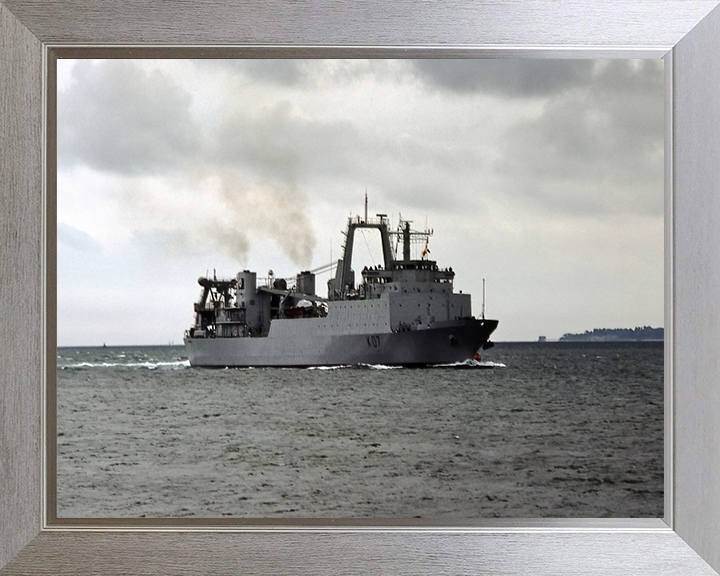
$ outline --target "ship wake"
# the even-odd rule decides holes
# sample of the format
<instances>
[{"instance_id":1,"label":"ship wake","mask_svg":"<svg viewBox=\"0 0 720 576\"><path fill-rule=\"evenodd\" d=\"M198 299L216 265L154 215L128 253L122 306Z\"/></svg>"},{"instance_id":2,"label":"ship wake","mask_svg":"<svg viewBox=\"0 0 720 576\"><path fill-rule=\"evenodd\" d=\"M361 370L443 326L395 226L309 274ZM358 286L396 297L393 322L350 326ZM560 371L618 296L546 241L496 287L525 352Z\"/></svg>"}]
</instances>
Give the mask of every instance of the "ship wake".
<instances>
[{"instance_id":1,"label":"ship wake","mask_svg":"<svg viewBox=\"0 0 720 576\"><path fill-rule=\"evenodd\" d=\"M112 368L143 368L152 370L159 369L169 369L173 370L189 368L190 364L188 360L180 360L167 362L157 361L155 362L151 361L131 363L124 363L106 362L98 363L84 362L62 366L61 365L60 370L73 369Z\"/></svg>"}]
</instances>

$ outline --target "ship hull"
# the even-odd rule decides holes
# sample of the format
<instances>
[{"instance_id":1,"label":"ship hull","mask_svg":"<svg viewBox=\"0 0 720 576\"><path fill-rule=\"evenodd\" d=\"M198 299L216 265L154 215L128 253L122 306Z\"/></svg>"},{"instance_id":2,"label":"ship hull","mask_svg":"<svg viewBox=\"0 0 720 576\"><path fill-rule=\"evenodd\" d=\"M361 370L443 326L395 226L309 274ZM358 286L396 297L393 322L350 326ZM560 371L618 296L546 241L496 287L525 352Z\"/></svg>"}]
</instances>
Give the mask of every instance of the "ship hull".
<instances>
[{"instance_id":1,"label":"ship hull","mask_svg":"<svg viewBox=\"0 0 720 576\"><path fill-rule=\"evenodd\" d=\"M304 338L298 338L294 335L285 337L275 334L271 337L237 338L185 338L186 349L191 366L204 367L291 367L357 365L361 364L415 366L456 363L468 360L487 342L498 324L497 320L485 320L468 318L436 323L431 328L400 332L391 332L325 335L311 332Z\"/></svg>"}]
</instances>

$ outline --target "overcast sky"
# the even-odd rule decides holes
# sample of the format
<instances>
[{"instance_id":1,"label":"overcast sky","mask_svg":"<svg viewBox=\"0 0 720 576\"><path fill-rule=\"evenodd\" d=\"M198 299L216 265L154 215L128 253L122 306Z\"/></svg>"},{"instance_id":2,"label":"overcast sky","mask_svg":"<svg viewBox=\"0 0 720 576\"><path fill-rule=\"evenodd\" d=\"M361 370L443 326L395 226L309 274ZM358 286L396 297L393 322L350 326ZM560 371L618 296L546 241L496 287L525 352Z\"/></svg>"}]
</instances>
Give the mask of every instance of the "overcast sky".
<instances>
[{"instance_id":1,"label":"overcast sky","mask_svg":"<svg viewBox=\"0 0 720 576\"><path fill-rule=\"evenodd\" d=\"M58 345L178 344L193 318L192 306L199 294L198 277L209 272L228 278L244 268L285 277L338 259L348 215L362 213L367 190L370 214L387 213L395 227L399 213L419 228L432 227L431 258L456 271L455 288L472 294L474 315L481 313L483 277L487 283L486 316L499 319L496 341L555 339L567 332L663 324L663 61L597 60L501 60L59 60L58 65ZM366 230L355 242L354 268L381 263L380 237ZM326 296L327 275L317 278L318 293Z\"/></svg>"}]
</instances>

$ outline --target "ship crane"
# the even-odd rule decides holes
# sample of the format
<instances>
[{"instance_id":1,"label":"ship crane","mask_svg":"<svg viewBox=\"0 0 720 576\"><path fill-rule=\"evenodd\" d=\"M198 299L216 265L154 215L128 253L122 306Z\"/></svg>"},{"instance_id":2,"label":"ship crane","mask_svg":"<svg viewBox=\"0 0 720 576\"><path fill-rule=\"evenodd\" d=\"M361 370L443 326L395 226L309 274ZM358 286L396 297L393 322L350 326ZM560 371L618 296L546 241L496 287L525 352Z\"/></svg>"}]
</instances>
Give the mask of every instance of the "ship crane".
<instances>
[{"instance_id":1,"label":"ship crane","mask_svg":"<svg viewBox=\"0 0 720 576\"><path fill-rule=\"evenodd\" d=\"M332 262L325 264L313 269L307 271L312 274L320 274L331 271L335 264ZM292 276L293 277L287 277L283 279L288 283L295 281L296 277Z\"/></svg>"}]
</instances>

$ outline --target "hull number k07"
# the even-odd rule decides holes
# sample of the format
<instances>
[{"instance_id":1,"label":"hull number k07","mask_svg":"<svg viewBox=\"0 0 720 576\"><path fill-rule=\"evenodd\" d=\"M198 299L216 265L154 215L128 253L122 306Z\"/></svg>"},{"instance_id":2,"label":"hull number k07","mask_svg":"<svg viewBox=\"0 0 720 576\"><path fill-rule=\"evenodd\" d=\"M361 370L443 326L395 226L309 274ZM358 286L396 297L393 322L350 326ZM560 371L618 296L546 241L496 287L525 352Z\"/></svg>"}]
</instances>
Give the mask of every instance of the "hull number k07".
<instances>
[{"instance_id":1,"label":"hull number k07","mask_svg":"<svg viewBox=\"0 0 720 576\"><path fill-rule=\"evenodd\" d=\"M380 346L380 337L376 335L370 335L368 336L367 337L367 343L369 347L374 348L379 348Z\"/></svg>"}]
</instances>

